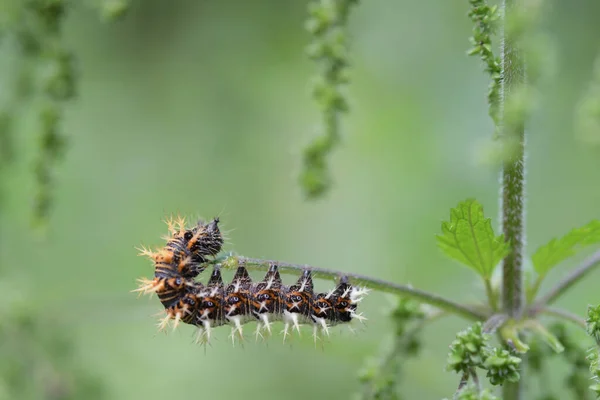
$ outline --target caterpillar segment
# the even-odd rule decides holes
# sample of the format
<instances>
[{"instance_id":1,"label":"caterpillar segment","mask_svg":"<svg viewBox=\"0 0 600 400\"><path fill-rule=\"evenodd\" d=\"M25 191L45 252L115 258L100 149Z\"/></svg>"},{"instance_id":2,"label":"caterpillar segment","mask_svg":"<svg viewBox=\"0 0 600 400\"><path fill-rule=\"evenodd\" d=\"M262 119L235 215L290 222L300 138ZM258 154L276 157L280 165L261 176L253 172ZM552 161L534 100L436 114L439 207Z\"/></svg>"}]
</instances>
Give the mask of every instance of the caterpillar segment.
<instances>
[{"instance_id":1,"label":"caterpillar segment","mask_svg":"<svg viewBox=\"0 0 600 400\"><path fill-rule=\"evenodd\" d=\"M340 279L340 282L332 294L333 302L334 317L332 323L329 325L336 325L342 323L347 323L352 321L352 319L357 319L361 321L367 319L356 313L359 302L364 298L364 294L360 294L365 290L353 286L348 283L348 279L345 276Z\"/></svg>"},{"instance_id":2,"label":"caterpillar segment","mask_svg":"<svg viewBox=\"0 0 600 400\"><path fill-rule=\"evenodd\" d=\"M310 315L313 323L313 339L316 346L318 339L322 339L323 334L329 337L329 326L328 322L334 323L335 313L333 306L335 299L333 296L333 291L328 293L319 293L315 295L312 302L311 313Z\"/></svg>"},{"instance_id":3,"label":"caterpillar segment","mask_svg":"<svg viewBox=\"0 0 600 400\"><path fill-rule=\"evenodd\" d=\"M196 316L195 324L198 328L196 338L196 342L206 344L210 342L211 334L214 327L220 326L225 324L224 313L224 285L219 267L215 267L205 288L201 293L199 306L199 310Z\"/></svg>"},{"instance_id":4,"label":"caterpillar segment","mask_svg":"<svg viewBox=\"0 0 600 400\"><path fill-rule=\"evenodd\" d=\"M186 288L191 284L181 277L163 278L156 277L152 280L145 278L138 279L138 288L133 290L133 292L137 292L141 295L146 294L151 294L156 293L159 299L165 308L168 308L172 306L186 293Z\"/></svg>"},{"instance_id":5,"label":"caterpillar segment","mask_svg":"<svg viewBox=\"0 0 600 400\"><path fill-rule=\"evenodd\" d=\"M242 325L252 320L251 306L252 292L252 281L245 266L239 266L234 276L232 281L227 287L225 291L224 310L224 316L228 323L232 325L232 329L230 337L234 345L235 343L235 335L238 334L240 341L243 341L243 332Z\"/></svg>"},{"instance_id":6,"label":"caterpillar segment","mask_svg":"<svg viewBox=\"0 0 600 400\"><path fill-rule=\"evenodd\" d=\"M186 282L184 288L182 289L184 293L177 296L178 297L167 306L163 301L163 305L165 308L165 316L160 320L158 325L159 331L164 331L173 320L173 331L179 326L181 322L188 324L195 324L196 322L200 307L201 301L201 296L204 290L204 285L199 282Z\"/></svg>"},{"instance_id":7,"label":"caterpillar segment","mask_svg":"<svg viewBox=\"0 0 600 400\"><path fill-rule=\"evenodd\" d=\"M284 343L291 330L295 329L300 336L300 325L313 322L310 316L314 293L314 287L311 270L304 270L302 274L298 279L296 284L290 286L284 293L284 304L283 319L284 323L283 336Z\"/></svg>"},{"instance_id":8,"label":"caterpillar segment","mask_svg":"<svg viewBox=\"0 0 600 400\"><path fill-rule=\"evenodd\" d=\"M331 291L327 293L320 293L314 296L312 304L311 315L313 322L313 337L315 344L325 336L329 337L329 328L341 324L349 324L354 318L362 322L367 319L356 312L358 305L367 293L367 289L355 287L349 283L347 276L342 276L339 281L338 285ZM352 328L348 325L351 330Z\"/></svg>"},{"instance_id":9,"label":"caterpillar segment","mask_svg":"<svg viewBox=\"0 0 600 400\"><path fill-rule=\"evenodd\" d=\"M191 238L192 234L187 230L182 236L177 236L170 239L167 243L163 251L168 255L160 259L155 261L156 265L156 273L166 273L166 271L174 273L187 279L192 279L199 275L207 267L203 264L206 260L198 257L188 248L189 240L186 238Z\"/></svg>"},{"instance_id":10,"label":"caterpillar segment","mask_svg":"<svg viewBox=\"0 0 600 400\"><path fill-rule=\"evenodd\" d=\"M255 333L256 341L260 337L264 339L263 332L270 336L272 332L271 325L273 321L281 320L284 306L283 291L283 285L277 265L272 264L266 275L262 281L258 283L252 288L251 311L253 315L258 321Z\"/></svg>"}]
</instances>

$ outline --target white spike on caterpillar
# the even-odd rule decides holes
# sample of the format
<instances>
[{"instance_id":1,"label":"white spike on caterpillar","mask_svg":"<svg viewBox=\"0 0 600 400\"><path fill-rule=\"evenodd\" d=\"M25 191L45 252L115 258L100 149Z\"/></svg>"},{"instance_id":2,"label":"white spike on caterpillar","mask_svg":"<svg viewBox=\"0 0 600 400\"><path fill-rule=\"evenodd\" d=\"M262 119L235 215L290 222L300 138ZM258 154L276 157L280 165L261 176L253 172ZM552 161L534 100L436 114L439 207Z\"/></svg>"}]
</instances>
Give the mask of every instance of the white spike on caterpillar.
<instances>
[{"instance_id":1,"label":"white spike on caterpillar","mask_svg":"<svg viewBox=\"0 0 600 400\"><path fill-rule=\"evenodd\" d=\"M360 323L364 324L364 321L368 320L366 319L368 318L364 317L362 313L357 313L354 311L352 311L351 314L352 319L357 319Z\"/></svg>"},{"instance_id":2,"label":"white spike on caterpillar","mask_svg":"<svg viewBox=\"0 0 600 400\"><path fill-rule=\"evenodd\" d=\"M138 296L150 294L151 295L159 290L164 287L164 283L156 278L152 280L145 278L136 279L138 283L138 287L130 292L139 292Z\"/></svg>"},{"instance_id":3,"label":"white spike on caterpillar","mask_svg":"<svg viewBox=\"0 0 600 400\"><path fill-rule=\"evenodd\" d=\"M167 314L164 318L160 319L158 325L157 323L158 331L158 332L162 332L166 331L166 329L170 324L170 320L172 319L171 315Z\"/></svg>"},{"instance_id":4,"label":"white spike on caterpillar","mask_svg":"<svg viewBox=\"0 0 600 400\"><path fill-rule=\"evenodd\" d=\"M350 298L354 303L358 303L362 301L368 294L371 290L365 287L355 287L353 286L351 291L350 292Z\"/></svg>"}]
</instances>

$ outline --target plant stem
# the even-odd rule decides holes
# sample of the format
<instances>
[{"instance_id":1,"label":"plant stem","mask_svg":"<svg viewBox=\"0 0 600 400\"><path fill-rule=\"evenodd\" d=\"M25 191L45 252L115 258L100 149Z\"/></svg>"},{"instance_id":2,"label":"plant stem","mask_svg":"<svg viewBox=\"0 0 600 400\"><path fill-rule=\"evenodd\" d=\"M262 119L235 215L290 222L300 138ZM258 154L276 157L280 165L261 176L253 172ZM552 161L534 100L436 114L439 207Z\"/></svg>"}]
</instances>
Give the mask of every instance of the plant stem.
<instances>
[{"instance_id":1,"label":"plant stem","mask_svg":"<svg viewBox=\"0 0 600 400\"><path fill-rule=\"evenodd\" d=\"M470 376L468 372L464 372L460 379L458 387L456 393L455 391L454 399L457 399L460 393L468 384L469 378Z\"/></svg>"},{"instance_id":2,"label":"plant stem","mask_svg":"<svg viewBox=\"0 0 600 400\"><path fill-rule=\"evenodd\" d=\"M513 317L518 317L521 311L523 300L522 279L522 256L524 248L524 225L525 141L525 128L524 121L507 121L504 108L502 138L506 145L514 144L514 150L503 164L502 173L502 225L505 238L511 245L511 252L503 261L503 306L506 313ZM503 79L502 83L503 93L503 105L512 100L513 90L524 85L524 72L522 55L512 35L505 28L502 56ZM503 0L505 20L505 27L508 23L518 0Z\"/></svg>"},{"instance_id":3,"label":"plant stem","mask_svg":"<svg viewBox=\"0 0 600 400\"><path fill-rule=\"evenodd\" d=\"M485 288L489 303L491 308L493 312L497 312L497 300L496 293L494 293L493 288L492 288L490 279L484 279Z\"/></svg>"},{"instance_id":4,"label":"plant stem","mask_svg":"<svg viewBox=\"0 0 600 400\"><path fill-rule=\"evenodd\" d=\"M533 310L533 315L540 314L545 314L553 316L575 324L581 328L586 328L586 323L584 319L580 316L563 309L550 307L545 307L537 310Z\"/></svg>"},{"instance_id":5,"label":"plant stem","mask_svg":"<svg viewBox=\"0 0 600 400\"><path fill-rule=\"evenodd\" d=\"M477 390L478 394L481 395L482 388L476 371L473 367L471 370L470 368L470 374L475 385Z\"/></svg>"},{"instance_id":6,"label":"plant stem","mask_svg":"<svg viewBox=\"0 0 600 400\"><path fill-rule=\"evenodd\" d=\"M539 275L536 279L530 290L527 291L527 302L530 303L534 301L537 294L541 285L541 284L545 277L545 275Z\"/></svg>"},{"instance_id":7,"label":"plant stem","mask_svg":"<svg viewBox=\"0 0 600 400\"><path fill-rule=\"evenodd\" d=\"M509 157L504 160L502 170L502 227L505 238L511 245L511 251L503 261L503 280L502 287L504 312L512 318L520 317L523 304L523 285L522 258L525 240L524 232L525 138L525 123L524 118L507 118L507 104L515 105L514 96L515 92L525 84L525 74L523 57L514 28L509 29L513 23L512 19L516 16L515 9L519 8L521 0L503 0L502 4L504 17L502 51L502 87L501 105L502 109L501 122L501 139L505 147L512 150ZM510 383L503 386L503 400L518 400L523 398L524 365L521 365L521 377L518 383Z\"/></svg>"},{"instance_id":8,"label":"plant stem","mask_svg":"<svg viewBox=\"0 0 600 400\"><path fill-rule=\"evenodd\" d=\"M560 281L556 285L537 301L535 303L532 307L534 309L539 309L554 302L572 286L579 281L596 267L600 265L600 250L599 250L583 261L581 265Z\"/></svg>"},{"instance_id":9,"label":"plant stem","mask_svg":"<svg viewBox=\"0 0 600 400\"><path fill-rule=\"evenodd\" d=\"M483 332L489 334L496 332L507 320L508 316L504 314L493 314L483 325Z\"/></svg>"},{"instance_id":10,"label":"plant stem","mask_svg":"<svg viewBox=\"0 0 600 400\"><path fill-rule=\"evenodd\" d=\"M315 277L332 280L336 280L343 276L347 277L357 284L363 284L368 287L380 291L410 297L438 308L471 320L483 321L488 318L487 313L477 309L461 304L455 302L433 293L414 288L408 285L404 285L362 275L304 265L295 264L270 260L266 260L236 256L230 256L221 262L222 267L229 269L236 269L239 265L243 265L250 269L267 271L272 264L277 265L281 273L291 273L297 275L299 271L310 270Z\"/></svg>"}]
</instances>

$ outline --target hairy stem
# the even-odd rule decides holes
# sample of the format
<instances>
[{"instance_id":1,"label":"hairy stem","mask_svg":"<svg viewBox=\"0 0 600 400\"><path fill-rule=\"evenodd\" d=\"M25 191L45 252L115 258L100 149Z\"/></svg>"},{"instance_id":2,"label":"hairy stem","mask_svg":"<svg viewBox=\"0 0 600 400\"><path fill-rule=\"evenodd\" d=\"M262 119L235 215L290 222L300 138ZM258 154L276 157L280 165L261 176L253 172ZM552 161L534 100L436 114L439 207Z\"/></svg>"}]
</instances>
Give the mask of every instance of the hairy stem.
<instances>
[{"instance_id":1,"label":"hairy stem","mask_svg":"<svg viewBox=\"0 0 600 400\"><path fill-rule=\"evenodd\" d=\"M516 16L515 10L521 7L521 0L503 0L502 5L504 12L504 27L502 49L502 91L501 104L502 110L501 123L502 127L501 132L503 144L512 150L509 157L503 162L502 173L502 227L505 238L511 245L511 251L503 261L503 280L502 287L504 312L511 317L516 318L520 316L523 304L523 284L522 261L525 241L524 232L525 136L525 119L521 116L508 118L507 104L515 104L514 94L525 85L525 73L523 57L514 28L509 29L513 23L512 18ZM518 383L509 383L503 386L503 400L518 400L523 398L523 384L524 378L522 374ZM525 368L521 365L521 375Z\"/></svg>"},{"instance_id":2,"label":"hairy stem","mask_svg":"<svg viewBox=\"0 0 600 400\"><path fill-rule=\"evenodd\" d=\"M583 263L560 281L534 304L531 308L536 309L541 308L554 302L570 288L570 287L578 282L596 267L600 265L600 250L599 250L583 261Z\"/></svg>"},{"instance_id":3,"label":"hairy stem","mask_svg":"<svg viewBox=\"0 0 600 400\"><path fill-rule=\"evenodd\" d=\"M454 302L439 295L414 288L408 285L404 285L362 275L327 269L305 265L294 264L278 261L257 259L238 256L230 256L221 262L222 267L229 269L236 269L241 263L249 269L261 270L265 271L269 269L270 265L274 264L278 266L281 273L291 273L297 275L299 271L310 270L315 277L332 280L336 280L343 276L347 277L356 284L362 284L370 288L380 291L409 297L424 303L463 317L472 320L482 321L487 319L487 313L472 307Z\"/></svg>"},{"instance_id":4,"label":"hairy stem","mask_svg":"<svg viewBox=\"0 0 600 400\"><path fill-rule=\"evenodd\" d=\"M505 238L511 245L511 252L503 261L503 306L506 313L513 317L517 317L520 313L523 302L523 296L522 283L523 279L522 268L522 258L524 247L524 224L525 146L525 126L524 121L507 121L505 112L503 118L502 140L513 150L508 158L504 161L502 171L502 225ZM502 84L504 105L512 100L513 90L520 87L524 84L524 69L522 55L515 41L509 33L505 31L502 54L503 79ZM515 5L519 0L503 0L506 23L508 24Z\"/></svg>"},{"instance_id":5,"label":"hairy stem","mask_svg":"<svg viewBox=\"0 0 600 400\"><path fill-rule=\"evenodd\" d=\"M489 334L494 333L507 321L508 317L507 315L503 314L493 314L483 325L483 332Z\"/></svg>"}]
</instances>

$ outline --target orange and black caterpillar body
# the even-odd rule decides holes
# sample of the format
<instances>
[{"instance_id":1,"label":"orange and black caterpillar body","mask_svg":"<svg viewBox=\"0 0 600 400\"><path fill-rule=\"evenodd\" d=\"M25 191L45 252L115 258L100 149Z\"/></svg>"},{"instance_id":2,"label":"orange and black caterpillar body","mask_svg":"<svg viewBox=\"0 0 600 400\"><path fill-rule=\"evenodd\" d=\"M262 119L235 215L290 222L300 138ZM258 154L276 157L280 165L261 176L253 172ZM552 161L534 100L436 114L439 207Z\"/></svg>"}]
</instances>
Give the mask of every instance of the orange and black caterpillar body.
<instances>
[{"instance_id":1,"label":"orange and black caterpillar body","mask_svg":"<svg viewBox=\"0 0 600 400\"><path fill-rule=\"evenodd\" d=\"M167 221L170 236L166 237L167 241L165 247L155 252L143 248L141 254L150 257L154 262L155 266L154 281L142 280L140 290L145 292L152 291L156 292L163 306L168 309L177 304L183 295L196 289L193 279L206 268L205 264L208 256L215 256L221 249L223 241L218 225L219 220L215 219L207 225L200 221L195 226L189 229L185 229L185 222L183 219L171 220Z\"/></svg>"},{"instance_id":2,"label":"orange and black caterpillar body","mask_svg":"<svg viewBox=\"0 0 600 400\"><path fill-rule=\"evenodd\" d=\"M243 338L242 326L251 321L257 321L256 337L264 337L263 333L271 334L273 321L283 321L284 341L294 328L299 332L301 323L313 325L313 335L316 341L321 333L329 334L329 326L350 322L354 319L363 320L362 315L356 312L358 304L367 293L367 289L351 286L346 277L342 277L334 289L326 293L314 293L314 286L310 270L304 270L297 282L290 286L283 285L277 265L272 264L262 281L254 283L243 264L239 265L231 282L226 285L223 281L219 265L215 265L206 284L196 281L196 277L206 269L208 258L218 254L224 242L218 226L219 220L215 219L209 223L200 222L186 230L183 218L175 221L168 221L169 235L163 248L154 252L146 249L141 249L141 254L149 257L154 263L154 280L140 279L140 287L135 290L144 293L156 293L167 314L158 326L163 330L173 319L175 327L181 322L196 326L198 330L197 341L206 343L210 340L212 329L225 324L232 326L231 338Z\"/></svg>"}]
</instances>

